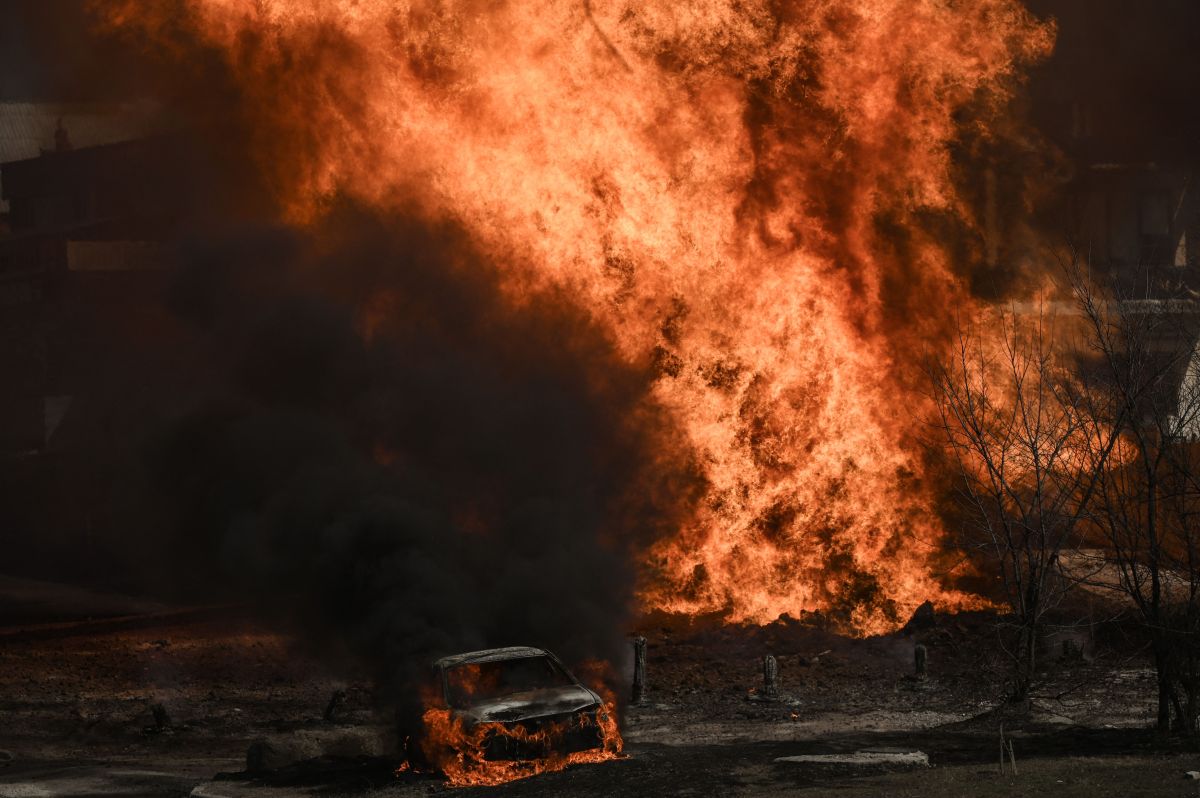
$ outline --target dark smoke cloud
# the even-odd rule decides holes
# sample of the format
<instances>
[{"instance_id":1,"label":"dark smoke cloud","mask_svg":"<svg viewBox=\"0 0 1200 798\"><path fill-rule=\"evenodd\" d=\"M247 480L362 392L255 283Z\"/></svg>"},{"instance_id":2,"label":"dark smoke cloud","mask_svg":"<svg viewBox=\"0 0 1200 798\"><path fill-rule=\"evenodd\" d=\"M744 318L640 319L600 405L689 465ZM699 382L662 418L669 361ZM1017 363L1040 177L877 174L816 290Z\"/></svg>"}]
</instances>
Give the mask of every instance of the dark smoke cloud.
<instances>
[{"instance_id":1,"label":"dark smoke cloud","mask_svg":"<svg viewBox=\"0 0 1200 798\"><path fill-rule=\"evenodd\" d=\"M191 246L174 294L178 310L205 330L224 365L220 384L209 399L168 427L151 448L155 488L176 514L179 526L173 562L217 577L236 594L252 596L275 618L310 637L336 641L374 667L390 701L411 699L413 678L435 654L506 644L544 645L573 661L617 657L636 577L633 553L667 530L689 496L687 475L665 466L672 453L667 425L647 399L648 373L623 365L582 314L561 297L540 294L518 309L502 299L491 267L456 229L352 211L333 215L315 235L276 230ZM362 335L363 312L375 307L373 335Z\"/></svg>"}]
</instances>

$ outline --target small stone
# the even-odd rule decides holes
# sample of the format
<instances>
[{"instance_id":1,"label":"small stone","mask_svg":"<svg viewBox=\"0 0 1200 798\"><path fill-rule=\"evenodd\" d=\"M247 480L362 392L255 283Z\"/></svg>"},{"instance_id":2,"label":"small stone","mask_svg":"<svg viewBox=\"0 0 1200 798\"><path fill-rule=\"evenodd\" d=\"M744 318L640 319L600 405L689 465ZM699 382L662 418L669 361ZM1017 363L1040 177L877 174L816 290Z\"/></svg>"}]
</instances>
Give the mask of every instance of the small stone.
<instances>
[{"instance_id":1,"label":"small stone","mask_svg":"<svg viewBox=\"0 0 1200 798\"><path fill-rule=\"evenodd\" d=\"M858 751L853 753L790 756L774 758L775 763L819 765L856 766L869 768L874 767L930 767L928 755L920 751Z\"/></svg>"}]
</instances>

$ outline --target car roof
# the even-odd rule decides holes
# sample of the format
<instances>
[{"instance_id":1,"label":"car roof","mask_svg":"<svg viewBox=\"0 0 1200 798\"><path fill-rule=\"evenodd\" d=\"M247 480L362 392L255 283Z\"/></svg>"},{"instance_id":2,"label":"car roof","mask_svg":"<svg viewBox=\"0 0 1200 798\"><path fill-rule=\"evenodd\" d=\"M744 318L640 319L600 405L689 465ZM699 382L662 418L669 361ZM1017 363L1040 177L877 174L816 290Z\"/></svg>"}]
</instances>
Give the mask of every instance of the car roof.
<instances>
[{"instance_id":1,"label":"car roof","mask_svg":"<svg viewBox=\"0 0 1200 798\"><path fill-rule=\"evenodd\" d=\"M470 652L444 657L435 661L434 665L441 668L454 667L466 664L471 664L540 656L550 656L548 652L539 648L518 646L490 649Z\"/></svg>"}]
</instances>

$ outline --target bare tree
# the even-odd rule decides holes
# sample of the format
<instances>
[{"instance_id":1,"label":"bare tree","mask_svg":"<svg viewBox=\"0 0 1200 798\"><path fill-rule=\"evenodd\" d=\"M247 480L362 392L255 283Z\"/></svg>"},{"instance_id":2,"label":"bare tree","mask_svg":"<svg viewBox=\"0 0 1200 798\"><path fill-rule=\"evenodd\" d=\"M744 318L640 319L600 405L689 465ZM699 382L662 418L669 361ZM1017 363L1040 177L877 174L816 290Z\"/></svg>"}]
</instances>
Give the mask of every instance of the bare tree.
<instances>
[{"instance_id":1,"label":"bare tree","mask_svg":"<svg viewBox=\"0 0 1200 798\"><path fill-rule=\"evenodd\" d=\"M951 357L933 364L930 370L938 412L939 437L956 465L966 521L962 542L991 561L1001 574L1010 613L1003 628L1013 667L1013 683L1008 697L1015 702L1027 701L1034 678L1039 634L1048 611L1057 605L1070 584L1059 568L1059 553L1078 544L1086 505L1094 483L1090 457L1096 453L1082 440L1088 431L1079 405L1082 398L1072 371L1064 366L1055 345L1055 319L1041 311L1024 316L1013 311L997 313L996 324L986 326L986 336L977 328L963 328Z\"/></svg>"},{"instance_id":2,"label":"bare tree","mask_svg":"<svg viewBox=\"0 0 1200 798\"><path fill-rule=\"evenodd\" d=\"M1089 517L1103 537L1107 556L1118 572L1119 586L1135 607L1150 639L1157 678L1157 727L1194 734L1200 710L1200 491L1200 451L1195 440L1200 429L1200 364L1194 355L1200 307L1191 302L1150 297L1120 297L1114 289L1103 290L1090 275L1075 267L1069 270L1072 290L1088 329L1078 368L1086 385L1082 407L1086 416L1091 442L1116 436L1111 452L1094 448L1089 467L1097 477Z\"/></svg>"}]
</instances>

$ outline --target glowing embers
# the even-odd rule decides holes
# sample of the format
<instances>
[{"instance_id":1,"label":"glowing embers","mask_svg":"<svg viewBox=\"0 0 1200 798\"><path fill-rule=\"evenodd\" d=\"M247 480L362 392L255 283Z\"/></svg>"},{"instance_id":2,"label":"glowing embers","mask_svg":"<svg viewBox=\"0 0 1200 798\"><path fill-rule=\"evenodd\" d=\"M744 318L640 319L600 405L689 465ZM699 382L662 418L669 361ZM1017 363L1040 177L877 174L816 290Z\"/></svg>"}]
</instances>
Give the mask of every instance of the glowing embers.
<instances>
[{"instance_id":1,"label":"glowing embers","mask_svg":"<svg viewBox=\"0 0 1200 798\"><path fill-rule=\"evenodd\" d=\"M409 760L443 773L453 786L496 784L561 769L574 764L602 762L619 756L624 745L616 721L614 701L582 685L551 653L535 648L515 647L472 652L443 658L433 664L432 679L424 694L425 708L418 740L409 740Z\"/></svg>"},{"instance_id":2,"label":"glowing embers","mask_svg":"<svg viewBox=\"0 0 1200 798\"><path fill-rule=\"evenodd\" d=\"M429 708L423 716L424 731L423 752L430 764L444 774L452 786L492 785L563 769L571 765L602 762L620 757L624 744L618 729L613 703L607 702L593 713L534 723L513 723L485 722L472 725L449 709ZM590 746L584 750L570 750L581 745Z\"/></svg>"}]
</instances>

